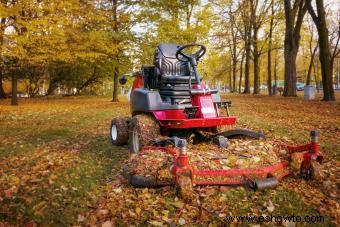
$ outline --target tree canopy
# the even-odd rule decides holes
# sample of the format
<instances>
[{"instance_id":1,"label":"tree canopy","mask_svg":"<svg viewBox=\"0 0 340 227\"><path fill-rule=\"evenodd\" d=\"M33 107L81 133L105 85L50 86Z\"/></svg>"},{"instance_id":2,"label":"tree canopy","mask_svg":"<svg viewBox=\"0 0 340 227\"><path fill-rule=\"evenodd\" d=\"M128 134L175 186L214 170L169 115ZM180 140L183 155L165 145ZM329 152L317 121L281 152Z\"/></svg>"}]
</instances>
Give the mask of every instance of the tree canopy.
<instances>
[{"instance_id":1,"label":"tree canopy","mask_svg":"<svg viewBox=\"0 0 340 227\"><path fill-rule=\"evenodd\" d=\"M140 66L153 64L153 54L158 43L170 42L184 44L195 42L205 44L208 48L208 53L199 66L204 80L213 85L224 84L231 92L260 93L262 87L267 87L269 95L275 94L271 84L278 80L285 80L285 96L296 96L295 82L301 82L325 88L325 100L333 100L333 86L339 76L339 51L339 10L332 1L321 2L309 0L284 1L270 0L233 1L225 0L147 0L143 1L125 0L72 0L68 1L54 0L1 0L0 11L0 48L1 52L0 71L0 97L6 97L10 92L4 88L3 82L8 81L24 83L29 96L50 95L58 89L66 90L78 94L84 93L89 88L107 84L113 92L113 101L117 101L119 75L134 70L138 70ZM326 56L330 71L323 67L326 63L319 64Z\"/></svg>"}]
</instances>

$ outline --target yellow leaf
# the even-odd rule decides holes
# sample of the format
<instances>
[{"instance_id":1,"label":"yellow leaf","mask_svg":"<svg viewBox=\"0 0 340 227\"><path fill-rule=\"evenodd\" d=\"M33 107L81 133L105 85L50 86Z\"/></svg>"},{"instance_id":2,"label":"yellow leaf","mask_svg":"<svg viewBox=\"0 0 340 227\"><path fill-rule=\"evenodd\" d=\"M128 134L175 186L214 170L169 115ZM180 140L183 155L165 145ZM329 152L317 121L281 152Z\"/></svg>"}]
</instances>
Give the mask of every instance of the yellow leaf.
<instances>
[{"instance_id":1,"label":"yellow leaf","mask_svg":"<svg viewBox=\"0 0 340 227\"><path fill-rule=\"evenodd\" d=\"M163 226L163 222L152 220L154 221L149 221L149 225L150 224L153 226Z\"/></svg>"},{"instance_id":2,"label":"yellow leaf","mask_svg":"<svg viewBox=\"0 0 340 227\"><path fill-rule=\"evenodd\" d=\"M137 207L135 210L135 212L136 212L139 217L141 213L141 208Z\"/></svg>"}]
</instances>

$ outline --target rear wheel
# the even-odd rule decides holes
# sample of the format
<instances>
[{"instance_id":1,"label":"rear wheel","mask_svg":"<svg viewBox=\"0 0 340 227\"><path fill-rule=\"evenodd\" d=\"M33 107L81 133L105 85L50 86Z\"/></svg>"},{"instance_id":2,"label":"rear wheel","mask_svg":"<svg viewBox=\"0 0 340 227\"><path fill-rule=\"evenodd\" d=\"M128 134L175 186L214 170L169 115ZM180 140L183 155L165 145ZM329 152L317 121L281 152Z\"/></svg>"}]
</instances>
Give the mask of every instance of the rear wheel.
<instances>
[{"instance_id":1,"label":"rear wheel","mask_svg":"<svg viewBox=\"0 0 340 227\"><path fill-rule=\"evenodd\" d=\"M154 140L160 136L160 128L156 119L152 116L144 114L140 114L133 117L129 128L129 148L131 153L137 153L144 147L142 146L150 145Z\"/></svg>"},{"instance_id":2,"label":"rear wheel","mask_svg":"<svg viewBox=\"0 0 340 227\"><path fill-rule=\"evenodd\" d=\"M127 144L129 135L128 134L128 123L130 119L129 117L125 117L123 118L114 118L111 123L110 134L111 141L113 145L120 146Z\"/></svg>"}]
</instances>

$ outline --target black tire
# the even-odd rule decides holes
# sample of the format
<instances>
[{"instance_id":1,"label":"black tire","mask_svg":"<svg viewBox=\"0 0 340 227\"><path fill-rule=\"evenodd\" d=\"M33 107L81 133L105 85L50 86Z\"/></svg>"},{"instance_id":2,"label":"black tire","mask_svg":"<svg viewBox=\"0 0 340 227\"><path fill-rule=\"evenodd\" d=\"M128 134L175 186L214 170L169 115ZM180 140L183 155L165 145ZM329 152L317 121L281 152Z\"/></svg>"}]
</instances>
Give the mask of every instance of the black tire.
<instances>
[{"instance_id":1,"label":"black tire","mask_svg":"<svg viewBox=\"0 0 340 227\"><path fill-rule=\"evenodd\" d=\"M324 178L322 171L322 166L319 162L315 161L314 160L311 164L312 172L312 176L314 180L322 181Z\"/></svg>"},{"instance_id":2,"label":"black tire","mask_svg":"<svg viewBox=\"0 0 340 227\"><path fill-rule=\"evenodd\" d=\"M160 136L160 128L158 123L154 117L149 115L144 114L140 114L133 117L130 124L129 131L129 148L131 153L138 153L144 146L149 145L157 138Z\"/></svg>"},{"instance_id":3,"label":"black tire","mask_svg":"<svg viewBox=\"0 0 340 227\"><path fill-rule=\"evenodd\" d=\"M114 118L111 123L110 132L110 138L113 145L117 146L121 146L126 145L128 141L129 135L128 131L130 118L129 117L126 117L122 118Z\"/></svg>"},{"instance_id":4,"label":"black tire","mask_svg":"<svg viewBox=\"0 0 340 227\"><path fill-rule=\"evenodd\" d=\"M322 167L320 163L315 161L314 160L309 168L310 169L304 170L306 171L301 171L302 176L305 180L309 180L313 179L319 181L323 180Z\"/></svg>"}]
</instances>

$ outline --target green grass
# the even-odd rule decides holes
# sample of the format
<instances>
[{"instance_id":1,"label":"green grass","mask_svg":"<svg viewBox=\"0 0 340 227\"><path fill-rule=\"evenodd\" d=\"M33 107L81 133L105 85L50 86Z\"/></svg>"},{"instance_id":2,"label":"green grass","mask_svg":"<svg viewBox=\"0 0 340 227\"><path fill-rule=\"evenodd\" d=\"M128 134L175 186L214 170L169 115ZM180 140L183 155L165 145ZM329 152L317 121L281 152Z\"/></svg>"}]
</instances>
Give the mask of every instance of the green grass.
<instances>
[{"instance_id":1,"label":"green grass","mask_svg":"<svg viewBox=\"0 0 340 227\"><path fill-rule=\"evenodd\" d=\"M108 180L112 179L118 169L117 163L125 159L128 153L125 147L117 148L112 146L109 139L108 132L109 124L112 117L127 114L128 110L127 105L123 103L123 107L115 108L116 104L100 101L97 107L98 100L93 98L87 99L81 98L79 99L39 99L25 103L14 111L15 118L9 118L0 125L0 131L5 132L8 138L5 144L0 144L0 166L5 172L7 177L17 176L21 179L24 171L30 171L31 175L35 175L39 182L31 183L31 187L20 186L18 191L12 198L6 198L1 201L2 205L0 209L0 220L15 224L22 224L31 221L44 225L61 226L66 226L76 222L77 214L95 207L98 199ZM50 155L55 163L60 159L55 171L52 169L48 175L44 176L39 175L42 170L47 171L43 161ZM15 160L20 162L22 166L22 171L6 165L7 160ZM55 107L53 117L50 109L44 106L51 105ZM36 113L30 109L38 106L40 112ZM10 186L0 187L0 194ZM33 120L27 122L26 115L31 116ZM51 184L49 178L53 174L55 178ZM88 105L83 108L82 100ZM41 149L47 150L38 155ZM62 157L67 157L64 164ZM75 145L76 151L72 150ZM39 170L34 170L38 166Z\"/></svg>"}]
</instances>

